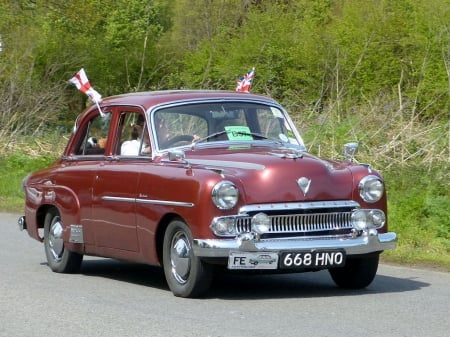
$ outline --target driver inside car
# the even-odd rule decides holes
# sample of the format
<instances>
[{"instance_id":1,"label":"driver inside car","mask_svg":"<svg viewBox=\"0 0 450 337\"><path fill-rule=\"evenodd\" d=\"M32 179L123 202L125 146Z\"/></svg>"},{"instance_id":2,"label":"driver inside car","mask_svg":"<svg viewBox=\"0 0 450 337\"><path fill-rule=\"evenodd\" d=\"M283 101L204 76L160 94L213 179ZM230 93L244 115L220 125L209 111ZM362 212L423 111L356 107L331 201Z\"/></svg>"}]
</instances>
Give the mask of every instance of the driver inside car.
<instances>
[{"instance_id":1,"label":"driver inside car","mask_svg":"<svg viewBox=\"0 0 450 337\"><path fill-rule=\"evenodd\" d=\"M182 129L176 130L172 128L169 131L166 121L162 116L155 114L154 120L155 124L156 137L158 142L159 149L165 149L174 146L184 145L188 144L193 143L202 138L197 135L190 135L182 133ZM173 123L170 124L173 126Z\"/></svg>"}]
</instances>

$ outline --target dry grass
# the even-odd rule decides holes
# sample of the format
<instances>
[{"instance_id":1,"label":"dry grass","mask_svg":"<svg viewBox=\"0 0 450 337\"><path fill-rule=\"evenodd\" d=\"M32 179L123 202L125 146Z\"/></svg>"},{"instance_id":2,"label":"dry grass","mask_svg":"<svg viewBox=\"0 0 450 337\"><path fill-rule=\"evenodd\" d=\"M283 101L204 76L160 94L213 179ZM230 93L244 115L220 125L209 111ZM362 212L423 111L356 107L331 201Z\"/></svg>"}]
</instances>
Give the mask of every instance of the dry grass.
<instances>
[{"instance_id":1,"label":"dry grass","mask_svg":"<svg viewBox=\"0 0 450 337\"><path fill-rule=\"evenodd\" d=\"M0 139L0 157L6 156L20 151L34 158L44 156L58 156L63 153L64 150L70 135L53 135L51 136L47 136L47 139L25 139L3 140Z\"/></svg>"},{"instance_id":2,"label":"dry grass","mask_svg":"<svg viewBox=\"0 0 450 337\"><path fill-rule=\"evenodd\" d=\"M310 151L325 157L336 158L340 156L343 144L354 140L360 144L358 159L362 162L367 162L386 170L401 166L420 165L431 167L438 165L448 166L450 159L450 111L443 112L440 116L422 118L415 111L414 107L399 109L393 105L380 100L367 105L353 106L345 112L338 113L333 105L322 111L297 112L295 121L304 135L308 147Z\"/></svg>"}]
</instances>

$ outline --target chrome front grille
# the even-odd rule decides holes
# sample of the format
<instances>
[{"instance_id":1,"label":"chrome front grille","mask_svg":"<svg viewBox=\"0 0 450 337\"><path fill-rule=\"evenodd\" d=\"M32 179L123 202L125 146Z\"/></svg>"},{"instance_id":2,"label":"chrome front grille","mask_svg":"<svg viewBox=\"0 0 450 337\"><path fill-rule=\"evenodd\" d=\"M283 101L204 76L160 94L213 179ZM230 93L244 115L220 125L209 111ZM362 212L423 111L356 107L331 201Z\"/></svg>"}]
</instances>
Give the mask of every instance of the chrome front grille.
<instances>
[{"instance_id":1,"label":"chrome front grille","mask_svg":"<svg viewBox=\"0 0 450 337\"><path fill-rule=\"evenodd\" d=\"M305 234L313 234L319 232L323 232L344 230L348 230L352 229L351 220L351 212L329 212L325 213L292 214L269 215L271 222L271 228L268 234L294 233ZM251 232L251 216L243 216L236 219L236 228L238 233Z\"/></svg>"}]
</instances>

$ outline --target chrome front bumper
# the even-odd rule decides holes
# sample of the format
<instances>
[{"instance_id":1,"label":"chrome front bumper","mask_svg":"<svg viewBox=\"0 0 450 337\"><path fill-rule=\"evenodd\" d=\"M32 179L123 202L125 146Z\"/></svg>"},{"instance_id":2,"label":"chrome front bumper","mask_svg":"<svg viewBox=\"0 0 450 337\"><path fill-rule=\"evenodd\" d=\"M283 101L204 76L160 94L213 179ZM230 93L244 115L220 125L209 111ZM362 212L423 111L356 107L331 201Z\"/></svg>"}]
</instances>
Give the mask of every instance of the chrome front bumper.
<instances>
[{"instance_id":1,"label":"chrome front bumper","mask_svg":"<svg viewBox=\"0 0 450 337\"><path fill-rule=\"evenodd\" d=\"M193 239L193 246L194 254L199 257L220 257L227 258L231 251L236 252L274 252L321 249L344 249L347 255L356 255L365 254L382 251L395 248L397 243L397 235L393 232L378 234L367 234L354 238L349 237L343 238L309 238L266 239L259 240L249 239Z\"/></svg>"}]
</instances>

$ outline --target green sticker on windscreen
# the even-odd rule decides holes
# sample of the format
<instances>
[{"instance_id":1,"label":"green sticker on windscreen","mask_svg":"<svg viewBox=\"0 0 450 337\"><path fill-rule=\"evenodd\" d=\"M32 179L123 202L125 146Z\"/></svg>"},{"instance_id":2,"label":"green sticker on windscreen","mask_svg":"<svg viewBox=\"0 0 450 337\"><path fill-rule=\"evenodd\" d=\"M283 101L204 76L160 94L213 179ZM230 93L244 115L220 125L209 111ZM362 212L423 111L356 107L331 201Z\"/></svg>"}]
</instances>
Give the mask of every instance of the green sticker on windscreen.
<instances>
[{"instance_id":1,"label":"green sticker on windscreen","mask_svg":"<svg viewBox=\"0 0 450 337\"><path fill-rule=\"evenodd\" d=\"M253 140L253 138L251 134L250 135L250 131L249 127L245 126L225 126L225 128L224 128L227 133L228 139L231 140Z\"/></svg>"}]
</instances>

